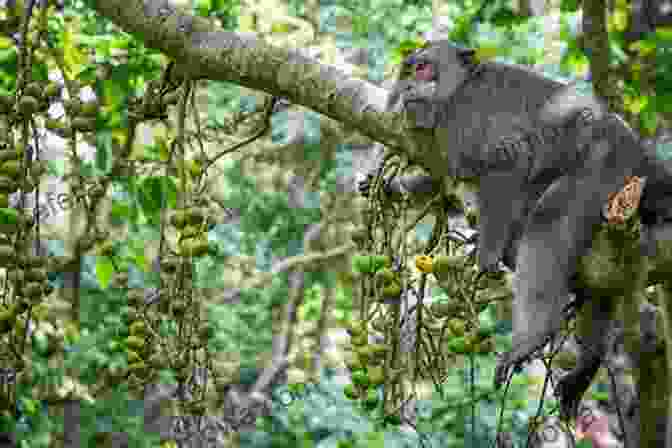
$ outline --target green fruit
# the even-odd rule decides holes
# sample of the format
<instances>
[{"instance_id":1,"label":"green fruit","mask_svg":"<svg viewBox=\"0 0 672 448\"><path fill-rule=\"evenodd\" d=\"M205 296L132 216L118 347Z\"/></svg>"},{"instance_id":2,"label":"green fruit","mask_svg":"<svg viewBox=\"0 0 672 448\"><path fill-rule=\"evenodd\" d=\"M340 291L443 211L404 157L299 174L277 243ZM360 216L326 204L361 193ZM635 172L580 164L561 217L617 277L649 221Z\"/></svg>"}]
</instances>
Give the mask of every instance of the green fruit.
<instances>
[{"instance_id":1,"label":"green fruit","mask_svg":"<svg viewBox=\"0 0 672 448\"><path fill-rule=\"evenodd\" d=\"M42 296L45 291L43 285L43 283L39 282L30 282L23 287L21 291L22 295L25 297L33 299Z\"/></svg>"},{"instance_id":2,"label":"green fruit","mask_svg":"<svg viewBox=\"0 0 672 448\"><path fill-rule=\"evenodd\" d=\"M25 280L29 281L38 282L43 282L47 280L47 270L43 268L33 268L26 271L23 271Z\"/></svg>"},{"instance_id":3,"label":"green fruit","mask_svg":"<svg viewBox=\"0 0 672 448\"><path fill-rule=\"evenodd\" d=\"M8 160L0 165L0 173L13 178L17 178L22 172L22 165L21 161L17 160Z\"/></svg>"},{"instance_id":4,"label":"green fruit","mask_svg":"<svg viewBox=\"0 0 672 448\"><path fill-rule=\"evenodd\" d=\"M368 335L364 333L360 334L351 336L351 344L354 346L363 346L367 344L368 342Z\"/></svg>"},{"instance_id":5,"label":"green fruit","mask_svg":"<svg viewBox=\"0 0 672 448\"><path fill-rule=\"evenodd\" d=\"M351 239L357 244L359 245L363 245L368 237L368 229L365 227L361 227L354 230L353 231L351 235Z\"/></svg>"},{"instance_id":6,"label":"green fruit","mask_svg":"<svg viewBox=\"0 0 672 448\"><path fill-rule=\"evenodd\" d=\"M191 238L184 240L180 241L180 251L181 255L186 256L197 257L195 258L201 257L207 254L209 249L209 243L206 237L199 237L195 238Z\"/></svg>"},{"instance_id":7,"label":"green fruit","mask_svg":"<svg viewBox=\"0 0 672 448\"><path fill-rule=\"evenodd\" d=\"M50 98L58 96L61 92L61 86L53 81L48 83L44 90L44 96L48 98Z\"/></svg>"},{"instance_id":8,"label":"green fruit","mask_svg":"<svg viewBox=\"0 0 672 448\"><path fill-rule=\"evenodd\" d=\"M188 224L195 226L203 223L207 216L207 210L200 207L190 207L185 210L185 217Z\"/></svg>"},{"instance_id":9,"label":"green fruit","mask_svg":"<svg viewBox=\"0 0 672 448\"><path fill-rule=\"evenodd\" d=\"M202 230L200 226L185 226L182 230L180 234L180 235L183 239L185 238L189 238L197 236L203 234Z\"/></svg>"},{"instance_id":10,"label":"green fruit","mask_svg":"<svg viewBox=\"0 0 672 448\"><path fill-rule=\"evenodd\" d=\"M383 384L385 379L384 370L383 366L373 366L368 369L368 378L371 385L377 386Z\"/></svg>"},{"instance_id":11,"label":"green fruit","mask_svg":"<svg viewBox=\"0 0 672 448\"><path fill-rule=\"evenodd\" d=\"M73 118L71 122L72 128L73 129L80 132L88 132L96 130L96 119L80 116L76 116L78 117Z\"/></svg>"},{"instance_id":12,"label":"green fruit","mask_svg":"<svg viewBox=\"0 0 672 448\"><path fill-rule=\"evenodd\" d=\"M448 327L453 335L458 336L456 337L464 336L466 327L466 324L464 320L457 318L453 318L448 321Z\"/></svg>"},{"instance_id":13,"label":"green fruit","mask_svg":"<svg viewBox=\"0 0 672 448\"><path fill-rule=\"evenodd\" d=\"M40 98L42 95L44 89L43 88L42 83L38 82L31 82L26 86L24 91L24 95L31 96L36 98Z\"/></svg>"},{"instance_id":14,"label":"green fruit","mask_svg":"<svg viewBox=\"0 0 672 448\"><path fill-rule=\"evenodd\" d=\"M394 271L389 268L382 268L376 272L375 277L376 284L380 286L378 287L383 287L396 280L397 276Z\"/></svg>"},{"instance_id":15,"label":"green fruit","mask_svg":"<svg viewBox=\"0 0 672 448\"><path fill-rule=\"evenodd\" d=\"M7 193L11 193L15 191L17 186L14 180L8 176L0 174L0 191L3 192Z\"/></svg>"},{"instance_id":16,"label":"green fruit","mask_svg":"<svg viewBox=\"0 0 672 448\"><path fill-rule=\"evenodd\" d=\"M444 281L449 280L450 274L457 271L463 267L463 257L454 255L453 256L443 255L439 255L434 258L432 266L432 274L440 281Z\"/></svg>"},{"instance_id":17,"label":"green fruit","mask_svg":"<svg viewBox=\"0 0 672 448\"><path fill-rule=\"evenodd\" d=\"M135 351L129 349L129 350L126 351L127 355L127 358L129 363L134 363L139 361L143 361L139 354Z\"/></svg>"},{"instance_id":18,"label":"green fruit","mask_svg":"<svg viewBox=\"0 0 672 448\"><path fill-rule=\"evenodd\" d=\"M128 365L128 370L131 371L135 371L137 374L140 370L140 372L144 370L146 366L144 361L139 361Z\"/></svg>"},{"instance_id":19,"label":"green fruit","mask_svg":"<svg viewBox=\"0 0 672 448\"><path fill-rule=\"evenodd\" d=\"M82 104L80 100L75 98L72 98L65 101L64 102L64 107L70 116L73 117L79 115L79 114L81 110Z\"/></svg>"},{"instance_id":20,"label":"green fruit","mask_svg":"<svg viewBox=\"0 0 672 448\"><path fill-rule=\"evenodd\" d=\"M170 222L175 228L180 229L184 228L187 224L187 219L186 214L184 210L178 210L170 217Z\"/></svg>"},{"instance_id":21,"label":"green fruit","mask_svg":"<svg viewBox=\"0 0 672 448\"><path fill-rule=\"evenodd\" d=\"M94 102L87 102L82 104L80 110L80 115L84 117L93 118L97 116L100 107L97 102L93 101Z\"/></svg>"},{"instance_id":22,"label":"green fruit","mask_svg":"<svg viewBox=\"0 0 672 448\"><path fill-rule=\"evenodd\" d=\"M359 359L365 364L369 362L373 355L370 345L366 344L366 345L357 346L356 351Z\"/></svg>"},{"instance_id":23,"label":"green fruit","mask_svg":"<svg viewBox=\"0 0 672 448\"><path fill-rule=\"evenodd\" d=\"M346 328L347 332L352 336L356 336L361 334L366 331L366 324L363 320L359 319L352 319L348 324Z\"/></svg>"},{"instance_id":24,"label":"green fruit","mask_svg":"<svg viewBox=\"0 0 672 448\"><path fill-rule=\"evenodd\" d=\"M177 104L180 98L181 92L179 91L173 91L163 96L163 100L164 104L168 105L172 105Z\"/></svg>"},{"instance_id":25,"label":"green fruit","mask_svg":"<svg viewBox=\"0 0 672 448\"><path fill-rule=\"evenodd\" d=\"M20 155L18 151L11 149L8 149L0 151L0 162L3 162L13 160L18 160L20 159Z\"/></svg>"},{"instance_id":26,"label":"green fruit","mask_svg":"<svg viewBox=\"0 0 672 448\"><path fill-rule=\"evenodd\" d=\"M136 350L141 349L145 346L145 342L144 338L143 338L133 335L126 338L126 342L127 346L131 348Z\"/></svg>"},{"instance_id":27,"label":"green fruit","mask_svg":"<svg viewBox=\"0 0 672 448\"><path fill-rule=\"evenodd\" d=\"M364 366L363 365L357 353L355 352L347 355L346 356L344 361L345 361L346 366L350 371L354 371L362 368Z\"/></svg>"},{"instance_id":28,"label":"green fruit","mask_svg":"<svg viewBox=\"0 0 672 448\"><path fill-rule=\"evenodd\" d=\"M38 99L29 95L25 95L20 98L18 105L19 110L22 114L26 115L30 115L38 111L40 105Z\"/></svg>"},{"instance_id":29,"label":"green fruit","mask_svg":"<svg viewBox=\"0 0 672 448\"><path fill-rule=\"evenodd\" d=\"M11 111L14 105L15 98L14 95L0 95L0 110L5 113L7 113Z\"/></svg>"},{"instance_id":30,"label":"green fruit","mask_svg":"<svg viewBox=\"0 0 672 448\"><path fill-rule=\"evenodd\" d=\"M462 305L456 301L453 300L449 301L436 302L432 303L430 307L432 313L441 318L446 317L452 317L462 309Z\"/></svg>"},{"instance_id":31,"label":"green fruit","mask_svg":"<svg viewBox=\"0 0 672 448\"><path fill-rule=\"evenodd\" d=\"M382 294L384 299L392 299L397 298L401 295L402 289L399 283L395 281L388 285L383 288Z\"/></svg>"},{"instance_id":32,"label":"green fruit","mask_svg":"<svg viewBox=\"0 0 672 448\"><path fill-rule=\"evenodd\" d=\"M0 192L0 208L8 208L9 206L9 196L5 193Z\"/></svg>"},{"instance_id":33,"label":"green fruit","mask_svg":"<svg viewBox=\"0 0 672 448\"><path fill-rule=\"evenodd\" d=\"M138 321L134 321L129 327L129 330L130 334L135 335L144 335L146 332L146 326L145 322L141 320L136 320Z\"/></svg>"},{"instance_id":34,"label":"green fruit","mask_svg":"<svg viewBox=\"0 0 672 448\"><path fill-rule=\"evenodd\" d=\"M369 346L373 356L378 357L384 357L386 353L390 350L390 346L389 346L385 344L375 343Z\"/></svg>"}]
</instances>

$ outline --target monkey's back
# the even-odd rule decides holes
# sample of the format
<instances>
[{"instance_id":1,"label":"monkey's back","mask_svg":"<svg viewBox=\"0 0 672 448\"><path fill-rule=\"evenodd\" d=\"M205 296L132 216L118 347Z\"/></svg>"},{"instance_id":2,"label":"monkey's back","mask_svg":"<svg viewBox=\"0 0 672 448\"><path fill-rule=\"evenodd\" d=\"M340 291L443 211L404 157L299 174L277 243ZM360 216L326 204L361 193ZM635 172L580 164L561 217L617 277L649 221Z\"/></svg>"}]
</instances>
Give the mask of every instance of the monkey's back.
<instances>
[{"instance_id":1,"label":"monkey's back","mask_svg":"<svg viewBox=\"0 0 672 448\"><path fill-rule=\"evenodd\" d=\"M441 107L439 125L435 131L435 137L441 148L442 161L432 161L450 169L449 175L459 177L473 177L480 162L473 155L486 156L480 152L498 143L504 138L514 138L533 131L539 127L539 112L542 107L554 94L567 87L566 83L553 80L522 66L512 65L492 62L484 64L482 72L475 78L468 81L448 100Z\"/></svg>"}]
</instances>

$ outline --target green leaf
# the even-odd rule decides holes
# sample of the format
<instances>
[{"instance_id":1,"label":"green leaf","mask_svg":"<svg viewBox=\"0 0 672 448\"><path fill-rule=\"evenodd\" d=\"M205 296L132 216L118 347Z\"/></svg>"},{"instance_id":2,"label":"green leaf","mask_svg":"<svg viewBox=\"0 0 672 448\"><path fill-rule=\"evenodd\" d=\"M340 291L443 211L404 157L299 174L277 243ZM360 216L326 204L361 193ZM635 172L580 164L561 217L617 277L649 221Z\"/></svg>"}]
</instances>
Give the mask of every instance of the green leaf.
<instances>
[{"instance_id":1,"label":"green leaf","mask_svg":"<svg viewBox=\"0 0 672 448\"><path fill-rule=\"evenodd\" d=\"M570 12L577 12L577 11L579 7L579 0L561 0L560 8L561 12L567 13Z\"/></svg>"},{"instance_id":2,"label":"green leaf","mask_svg":"<svg viewBox=\"0 0 672 448\"><path fill-rule=\"evenodd\" d=\"M643 133L647 136L654 136L658 126L658 115L653 107L650 104L642 110L640 114L640 118L641 126Z\"/></svg>"},{"instance_id":3,"label":"green leaf","mask_svg":"<svg viewBox=\"0 0 672 448\"><path fill-rule=\"evenodd\" d=\"M141 208L144 214L150 218L157 215L163 204L163 198L166 197L166 206L175 201L176 195L176 188L172 179L162 176L151 176L143 179L140 184L138 191L138 197Z\"/></svg>"},{"instance_id":4,"label":"green leaf","mask_svg":"<svg viewBox=\"0 0 672 448\"><path fill-rule=\"evenodd\" d=\"M7 208L0 208L0 225L17 225L19 220L19 215L17 210L12 208L11 209Z\"/></svg>"},{"instance_id":5,"label":"green leaf","mask_svg":"<svg viewBox=\"0 0 672 448\"><path fill-rule=\"evenodd\" d=\"M100 256L96 258L96 275L99 282L102 288L107 288L114 272L114 266L111 260L107 257L100 257Z\"/></svg>"}]
</instances>

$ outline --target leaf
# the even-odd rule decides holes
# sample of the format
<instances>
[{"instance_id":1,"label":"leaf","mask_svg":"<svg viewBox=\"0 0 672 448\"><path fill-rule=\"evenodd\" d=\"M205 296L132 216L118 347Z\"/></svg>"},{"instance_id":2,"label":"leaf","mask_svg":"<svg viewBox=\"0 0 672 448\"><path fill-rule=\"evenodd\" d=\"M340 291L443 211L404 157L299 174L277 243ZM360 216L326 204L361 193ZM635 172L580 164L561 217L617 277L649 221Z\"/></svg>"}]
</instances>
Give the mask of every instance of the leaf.
<instances>
[{"instance_id":1,"label":"leaf","mask_svg":"<svg viewBox=\"0 0 672 448\"><path fill-rule=\"evenodd\" d=\"M654 136L658 127L658 116L654 108L649 106L644 108L640 114L641 127L644 135L645 134L648 136Z\"/></svg>"},{"instance_id":2,"label":"leaf","mask_svg":"<svg viewBox=\"0 0 672 448\"><path fill-rule=\"evenodd\" d=\"M494 45L483 45L476 49L475 58L476 56L477 61L486 61L495 57L499 55L500 51L498 47Z\"/></svg>"},{"instance_id":3,"label":"leaf","mask_svg":"<svg viewBox=\"0 0 672 448\"><path fill-rule=\"evenodd\" d=\"M562 0L560 6L560 8L561 12L568 13L568 12L572 13L577 11L579 6L579 0Z\"/></svg>"},{"instance_id":4,"label":"leaf","mask_svg":"<svg viewBox=\"0 0 672 448\"><path fill-rule=\"evenodd\" d=\"M102 288L107 288L114 272L114 266L111 260L107 257L100 256L96 258L96 276L98 281Z\"/></svg>"},{"instance_id":5,"label":"leaf","mask_svg":"<svg viewBox=\"0 0 672 448\"><path fill-rule=\"evenodd\" d=\"M640 40L632 42L629 46L629 49L636 52L643 57L647 56L653 52L656 48L656 42L650 38L645 40Z\"/></svg>"},{"instance_id":6,"label":"leaf","mask_svg":"<svg viewBox=\"0 0 672 448\"><path fill-rule=\"evenodd\" d=\"M17 225L19 220L19 215L17 209L0 208L0 225Z\"/></svg>"},{"instance_id":7,"label":"leaf","mask_svg":"<svg viewBox=\"0 0 672 448\"><path fill-rule=\"evenodd\" d=\"M84 65L89 58L77 48L74 34L71 26L67 26L63 31L61 37L65 71L67 76L71 79L75 79L84 70Z\"/></svg>"},{"instance_id":8,"label":"leaf","mask_svg":"<svg viewBox=\"0 0 672 448\"><path fill-rule=\"evenodd\" d=\"M13 39L9 37L5 36L0 36L0 49L5 50L3 49L13 48L15 45Z\"/></svg>"},{"instance_id":9,"label":"leaf","mask_svg":"<svg viewBox=\"0 0 672 448\"><path fill-rule=\"evenodd\" d=\"M662 40L668 40L672 41L672 26L668 26L664 27L657 27L655 31L655 36Z\"/></svg>"}]
</instances>

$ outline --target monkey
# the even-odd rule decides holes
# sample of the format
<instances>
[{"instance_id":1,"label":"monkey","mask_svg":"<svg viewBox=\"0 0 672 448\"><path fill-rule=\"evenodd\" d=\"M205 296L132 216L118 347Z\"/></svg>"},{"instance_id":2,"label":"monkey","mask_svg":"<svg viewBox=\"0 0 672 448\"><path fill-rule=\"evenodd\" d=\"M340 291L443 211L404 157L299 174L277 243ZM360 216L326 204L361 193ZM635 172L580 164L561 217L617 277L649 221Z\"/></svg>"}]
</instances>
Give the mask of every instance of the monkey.
<instances>
[{"instance_id":1,"label":"monkey","mask_svg":"<svg viewBox=\"0 0 672 448\"><path fill-rule=\"evenodd\" d=\"M639 207L643 224L659 235L671 235L662 229L672 228L672 167L643 148L635 134L621 118L609 112L603 102L593 96L580 94L575 85L552 80L524 67L496 62L478 62L473 49L460 48L446 41L434 41L409 56L403 63L415 68L415 81L429 83L431 88L412 90L412 82L396 85L410 127L433 133L432 147L423 152L419 164L428 170L429 175L397 182L385 182L389 193L421 191L425 196L445 178L478 179L479 230L478 265L482 271L492 271L500 261L514 272L513 349L498 359L494 385L499 388L508 377L511 369L516 369L561 329L562 320L571 292L577 296L576 302L591 305L593 328L584 339L584 347L576 367L558 385L565 415L576 415L578 402L592 380L605 355L607 343L605 339L613 319L614 308L608 299L590 297L590 291L572 290L577 261L590 250L594 231L602 220L602 206L613 192L619 191L626 177L636 175L647 179ZM359 190L366 192L366 181Z\"/></svg>"}]
</instances>

